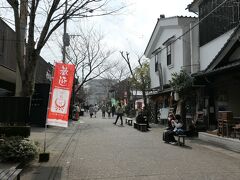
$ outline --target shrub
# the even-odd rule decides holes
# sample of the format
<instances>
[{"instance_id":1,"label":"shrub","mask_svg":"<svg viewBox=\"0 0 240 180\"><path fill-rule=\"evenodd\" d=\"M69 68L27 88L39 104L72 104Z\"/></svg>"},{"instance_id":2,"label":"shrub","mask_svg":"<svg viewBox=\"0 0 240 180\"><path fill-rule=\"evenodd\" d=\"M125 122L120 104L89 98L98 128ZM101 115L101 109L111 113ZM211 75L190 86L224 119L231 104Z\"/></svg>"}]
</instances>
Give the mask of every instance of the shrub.
<instances>
[{"instance_id":1,"label":"shrub","mask_svg":"<svg viewBox=\"0 0 240 180\"><path fill-rule=\"evenodd\" d=\"M0 146L1 161L18 162L27 162L35 158L38 153L38 148L36 144L33 141L26 138L23 138L19 136L14 136L10 137L4 138Z\"/></svg>"},{"instance_id":2,"label":"shrub","mask_svg":"<svg viewBox=\"0 0 240 180\"><path fill-rule=\"evenodd\" d=\"M191 93L192 87L193 79L186 71L182 70L181 69L180 73L172 73L172 78L169 82L171 87L173 88L175 92L179 93L179 95L182 99L186 99L192 92Z\"/></svg>"}]
</instances>

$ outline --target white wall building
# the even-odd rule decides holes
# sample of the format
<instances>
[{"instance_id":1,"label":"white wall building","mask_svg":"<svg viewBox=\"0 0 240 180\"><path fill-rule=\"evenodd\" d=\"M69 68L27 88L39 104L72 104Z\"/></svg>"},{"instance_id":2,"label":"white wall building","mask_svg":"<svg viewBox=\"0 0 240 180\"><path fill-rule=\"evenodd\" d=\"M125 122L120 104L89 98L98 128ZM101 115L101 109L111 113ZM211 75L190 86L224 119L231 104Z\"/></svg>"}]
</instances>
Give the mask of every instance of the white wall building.
<instances>
[{"instance_id":1,"label":"white wall building","mask_svg":"<svg viewBox=\"0 0 240 180\"><path fill-rule=\"evenodd\" d=\"M230 24L233 24L239 21L235 18L239 17L239 14L236 17L235 13L240 13L231 9L236 7L238 5L232 4L229 0L229 5L227 4L218 5L222 2L215 2L212 0L204 0L206 1L199 0L195 0L190 4L186 7L188 8L190 12L194 12L196 14L200 14L201 18L196 22L199 23L203 26L199 30L199 26L196 26L192 31L197 33L198 38L200 38L200 42L195 42L190 47L196 49L194 52L194 56L199 58L200 69L198 70L202 71L206 70L206 69L217 55L222 49L229 39L235 30L236 25L229 25L235 28L229 28L226 21L231 21ZM232 12L230 15L225 6L229 6ZM220 7L211 13L216 6ZM224 11L220 9L221 5L226 10ZM201 6L201 15L200 12L200 4ZM214 16L215 13L215 17L211 17L212 14ZM222 19L221 16L227 18ZM229 29L228 31L222 29ZM201 42L204 40L204 43ZM221 21L218 20L221 19Z\"/></svg>"},{"instance_id":2,"label":"white wall building","mask_svg":"<svg viewBox=\"0 0 240 180\"><path fill-rule=\"evenodd\" d=\"M189 31L192 26L197 22L197 18L191 17L177 16L165 18L165 15L160 15L147 46L144 55L150 59L150 68L151 88L153 91L148 94L151 100L151 103L155 103L151 117L153 117L152 121L156 122L160 119L161 121L168 118L167 117L169 110L173 110L173 101L173 90L169 87L169 82L172 78L172 73L179 73L182 69L190 73L199 71L199 62L198 53L193 53L200 50L193 44L198 44L198 32L197 28L193 31Z\"/></svg>"},{"instance_id":3,"label":"white wall building","mask_svg":"<svg viewBox=\"0 0 240 180\"><path fill-rule=\"evenodd\" d=\"M239 70L240 64L240 55L239 40L240 28L239 24L240 16L240 7L239 2L230 0L226 1L204 0L195 0L187 7L190 12L198 13L198 28L199 44L193 44L192 47L200 49L194 53L199 57L200 67L200 72L193 75L195 79L195 85L199 86L196 105L196 114L200 111L204 111L205 126L209 129L214 129L217 127L218 117L218 111L231 111L237 118L240 114L239 110L240 106L240 94L239 96L240 86L238 80L240 76Z\"/></svg>"},{"instance_id":4,"label":"white wall building","mask_svg":"<svg viewBox=\"0 0 240 180\"><path fill-rule=\"evenodd\" d=\"M171 74L175 72L180 72L181 69L185 69L185 70L190 73L193 71L197 71L192 68L192 63L194 63L194 66L198 68L198 62L193 62L191 60L192 55L191 51L196 51L196 49L191 49L190 47L193 40L197 42L198 40L195 32L189 32L190 27L193 26L197 19L192 17L188 17L178 16L166 18L161 14L161 18L158 19L157 23L144 53L146 57L150 59L150 70L151 84L151 88L158 88L167 84L169 84L169 80L171 79ZM196 61L199 59L195 58Z\"/></svg>"}]
</instances>

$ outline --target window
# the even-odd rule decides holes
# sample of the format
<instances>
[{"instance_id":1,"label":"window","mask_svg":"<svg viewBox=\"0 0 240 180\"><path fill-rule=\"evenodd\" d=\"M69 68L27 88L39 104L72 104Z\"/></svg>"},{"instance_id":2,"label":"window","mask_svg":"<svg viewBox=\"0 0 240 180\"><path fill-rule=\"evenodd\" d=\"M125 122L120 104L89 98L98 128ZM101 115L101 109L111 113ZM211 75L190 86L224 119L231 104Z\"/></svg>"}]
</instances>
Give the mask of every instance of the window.
<instances>
[{"instance_id":1,"label":"window","mask_svg":"<svg viewBox=\"0 0 240 180\"><path fill-rule=\"evenodd\" d=\"M161 49L162 48L157 48L159 49L155 50L155 58L154 56L155 60L155 72L159 71L158 70L158 65L160 61L160 57L161 53L160 55Z\"/></svg>"},{"instance_id":2,"label":"window","mask_svg":"<svg viewBox=\"0 0 240 180\"><path fill-rule=\"evenodd\" d=\"M239 24L240 18L240 4L239 0L229 0L224 3L223 4L224 0L205 0L207 1L202 1L202 2L199 6L199 19L200 21L204 19L199 25L200 46L202 46L207 43L220 36L230 30L234 28ZM218 6L222 3L223 3L219 8ZM214 11L212 11L216 8L218 8Z\"/></svg>"},{"instance_id":3,"label":"window","mask_svg":"<svg viewBox=\"0 0 240 180\"><path fill-rule=\"evenodd\" d=\"M155 54L155 72L159 71L158 70L158 54Z\"/></svg>"},{"instance_id":4,"label":"window","mask_svg":"<svg viewBox=\"0 0 240 180\"><path fill-rule=\"evenodd\" d=\"M2 31L0 31L0 33L2 36L0 38L0 55L3 55L4 51L4 45L5 41L4 32Z\"/></svg>"},{"instance_id":5,"label":"window","mask_svg":"<svg viewBox=\"0 0 240 180\"><path fill-rule=\"evenodd\" d=\"M166 40L163 44L165 46L166 50L167 62L167 66L169 66L169 68L172 68L173 66L172 60L173 48L172 44L174 43L176 38L175 39L175 35L172 36Z\"/></svg>"},{"instance_id":6,"label":"window","mask_svg":"<svg viewBox=\"0 0 240 180\"><path fill-rule=\"evenodd\" d=\"M171 44L170 44L168 45L167 46L167 64L168 66L172 64L171 55Z\"/></svg>"}]
</instances>

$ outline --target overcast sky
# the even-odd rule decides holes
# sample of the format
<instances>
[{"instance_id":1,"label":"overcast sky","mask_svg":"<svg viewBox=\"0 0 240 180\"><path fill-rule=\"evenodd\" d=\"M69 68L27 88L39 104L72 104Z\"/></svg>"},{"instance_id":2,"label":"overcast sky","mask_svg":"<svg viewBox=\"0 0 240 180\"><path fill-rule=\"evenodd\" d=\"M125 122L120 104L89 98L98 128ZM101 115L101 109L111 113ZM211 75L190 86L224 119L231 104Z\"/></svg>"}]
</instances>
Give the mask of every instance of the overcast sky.
<instances>
[{"instance_id":1,"label":"overcast sky","mask_svg":"<svg viewBox=\"0 0 240 180\"><path fill-rule=\"evenodd\" d=\"M139 55L143 54L157 21L157 18L159 18L160 14L164 14L166 17L177 16L194 16L194 14L187 11L189 10L185 10L188 4L189 4L194 0L128 0L124 0L129 4L122 14L115 16L108 16L93 18L86 20L82 20L78 25L84 26L88 26L89 24L94 25L95 29L101 31L104 36L105 41L108 47L111 48L117 52L122 51L127 51L131 53L136 53ZM62 59L62 55L60 49L57 45L57 39L61 42L61 35L62 31L54 34L48 44L43 50L41 56L47 61L51 62ZM71 34L77 33L76 25L75 27L72 22L69 22L68 27L68 33Z\"/></svg>"}]
</instances>

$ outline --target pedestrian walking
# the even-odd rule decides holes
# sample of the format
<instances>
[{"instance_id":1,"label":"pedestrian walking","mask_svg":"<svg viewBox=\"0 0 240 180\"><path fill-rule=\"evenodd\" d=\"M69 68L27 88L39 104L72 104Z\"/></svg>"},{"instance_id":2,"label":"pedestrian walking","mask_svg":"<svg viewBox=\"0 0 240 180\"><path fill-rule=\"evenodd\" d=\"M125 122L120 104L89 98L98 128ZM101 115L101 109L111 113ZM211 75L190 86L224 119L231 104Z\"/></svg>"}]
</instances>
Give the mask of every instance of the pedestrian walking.
<instances>
[{"instance_id":1,"label":"pedestrian walking","mask_svg":"<svg viewBox=\"0 0 240 180\"><path fill-rule=\"evenodd\" d=\"M91 104L90 103L89 110L90 117L91 119L94 113L94 106Z\"/></svg>"},{"instance_id":2,"label":"pedestrian walking","mask_svg":"<svg viewBox=\"0 0 240 180\"><path fill-rule=\"evenodd\" d=\"M114 123L112 123L116 125L119 118L120 118L121 122L121 126L123 126L123 118L122 120L123 113L124 111L122 106L121 103L119 103L116 109L117 118L116 119Z\"/></svg>"},{"instance_id":3,"label":"pedestrian walking","mask_svg":"<svg viewBox=\"0 0 240 180\"><path fill-rule=\"evenodd\" d=\"M116 111L115 106L116 105L112 105L111 111L112 113L112 117L114 117L115 113L115 109Z\"/></svg>"},{"instance_id":4,"label":"pedestrian walking","mask_svg":"<svg viewBox=\"0 0 240 180\"><path fill-rule=\"evenodd\" d=\"M98 111L98 107L96 103L94 107L94 113L96 119L96 115Z\"/></svg>"},{"instance_id":5,"label":"pedestrian walking","mask_svg":"<svg viewBox=\"0 0 240 180\"><path fill-rule=\"evenodd\" d=\"M102 118L105 118L106 111L106 107L104 103L101 108L102 114Z\"/></svg>"},{"instance_id":6,"label":"pedestrian walking","mask_svg":"<svg viewBox=\"0 0 240 180\"><path fill-rule=\"evenodd\" d=\"M107 108L108 118L112 117L111 116L111 105L108 105Z\"/></svg>"}]
</instances>

